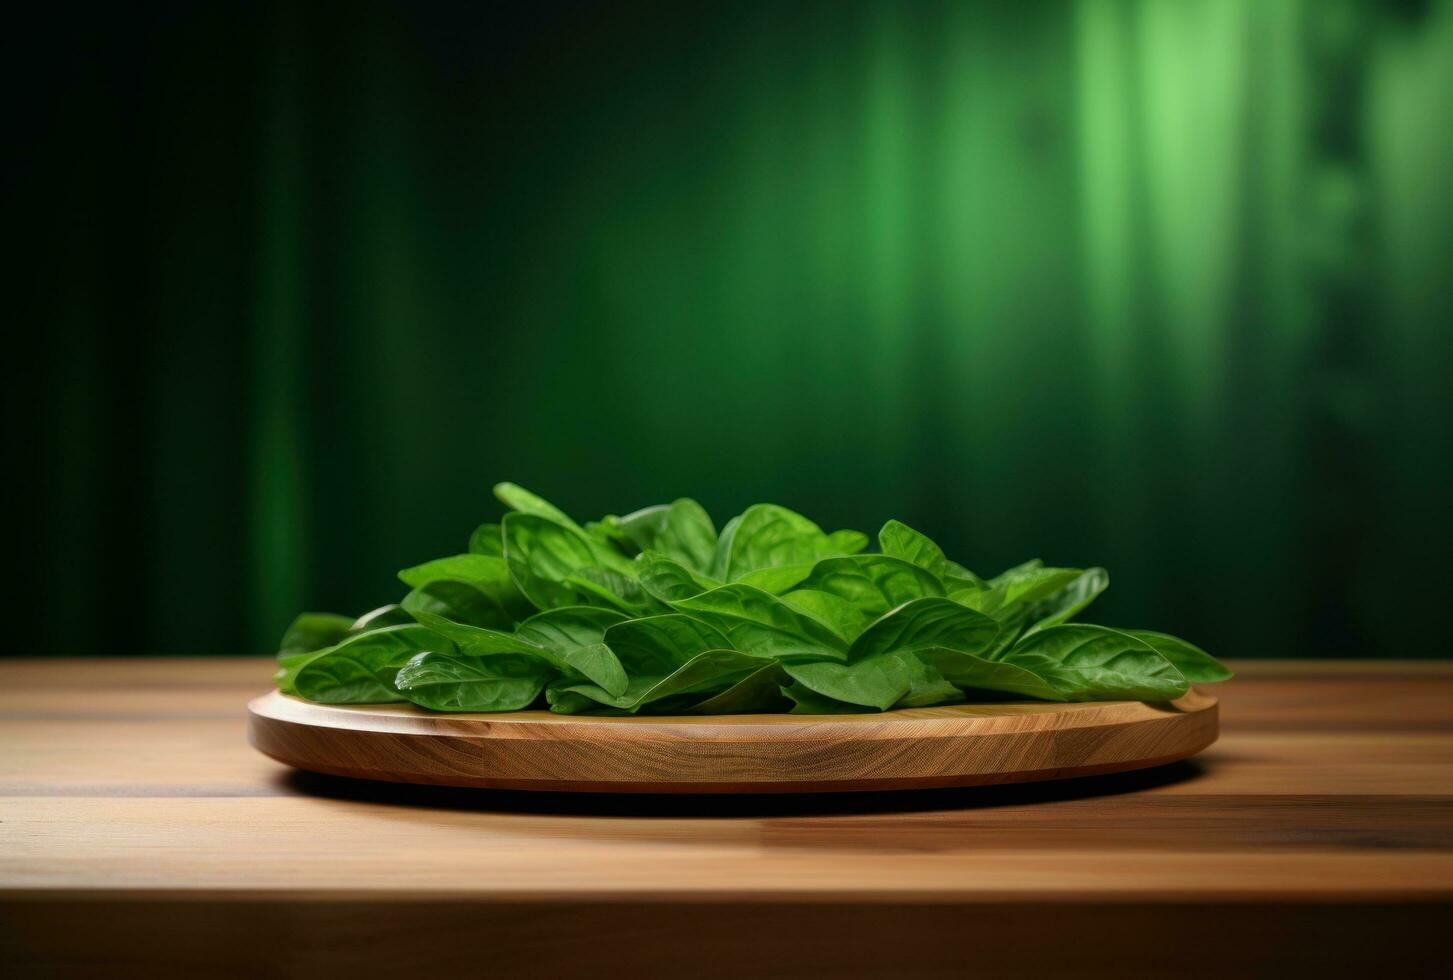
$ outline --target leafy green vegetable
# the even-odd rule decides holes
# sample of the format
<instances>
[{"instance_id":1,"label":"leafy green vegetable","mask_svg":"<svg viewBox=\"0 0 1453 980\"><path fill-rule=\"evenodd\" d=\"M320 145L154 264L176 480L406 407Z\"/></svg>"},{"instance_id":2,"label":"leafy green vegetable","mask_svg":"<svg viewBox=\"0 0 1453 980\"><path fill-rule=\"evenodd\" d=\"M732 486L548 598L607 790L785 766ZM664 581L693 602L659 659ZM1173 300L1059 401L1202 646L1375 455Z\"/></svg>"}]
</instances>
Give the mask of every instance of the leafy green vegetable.
<instances>
[{"instance_id":1,"label":"leafy green vegetable","mask_svg":"<svg viewBox=\"0 0 1453 980\"><path fill-rule=\"evenodd\" d=\"M942 583L935 575L918 565L899 558L872 554L820 560L800 585L801 589L830 593L851 604L867 617L876 618L894 608L915 599L945 595Z\"/></svg>"},{"instance_id":2,"label":"leafy green vegetable","mask_svg":"<svg viewBox=\"0 0 1453 980\"><path fill-rule=\"evenodd\" d=\"M404 625L415 621L413 616L396 603L390 603L372 610L358 617L352 624L348 632L352 635L394 625Z\"/></svg>"},{"instance_id":3,"label":"leafy green vegetable","mask_svg":"<svg viewBox=\"0 0 1453 980\"><path fill-rule=\"evenodd\" d=\"M694 618L715 626L728 637L733 648L761 656L769 656L779 659L845 659L848 643L830 627L810 616L800 613L777 597L750 586L733 583L691 598L674 602L674 606Z\"/></svg>"},{"instance_id":4,"label":"leafy green vegetable","mask_svg":"<svg viewBox=\"0 0 1453 980\"><path fill-rule=\"evenodd\" d=\"M397 671L394 682L400 694L419 706L440 711L496 712L517 710L527 707L537 699L550 674L536 659L518 655L505 655L482 658L462 657L445 653L424 652L415 656Z\"/></svg>"},{"instance_id":5,"label":"leafy green vegetable","mask_svg":"<svg viewBox=\"0 0 1453 980\"><path fill-rule=\"evenodd\" d=\"M847 664L828 662L787 664L783 667L793 679L818 694L843 702L886 710L896 705L906 707L927 705L963 700L963 693L947 681L940 672L911 653L881 653Z\"/></svg>"},{"instance_id":6,"label":"leafy green vegetable","mask_svg":"<svg viewBox=\"0 0 1453 980\"><path fill-rule=\"evenodd\" d=\"M927 649L948 649L970 654L979 654L992 648L1001 628L993 618L945 598L927 597L905 603L874 622L852 645L848 660L857 660L892 652L914 652Z\"/></svg>"},{"instance_id":7,"label":"leafy green vegetable","mask_svg":"<svg viewBox=\"0 0 1453 980\"><path fill-rule=\"evenodd\" d=\"M309 652L333 645L341 641L354 625L354 621L348 617L330 613L306 612L299 614L285 631L279 646L279 657L283 656Z\"/></svg>"},{"instance_id":8,"label":"leafy green vegetable","mask_svg":"<svg viewBox=\"0 0 1453 980\"><path fill-rule=\"evenodd\" d=\"M1213 683L1231 679L1233 673L1203 650L1181 639L1162 633L1145 630L1123 630L1128 634L1146 643L1177 668L1190 683Z\"/></svg>"},{"instance_id":9,"label":"leafy green vegetable","mask_svg":"<svg viewBox=\"0 0 1453 980\"><path fill-rule=\"evenodd\" d=\"M940 581L949 574L948 561L942 549L928 537L896 520L889 520L879 532L879 544L883 554L918 566Z\"/></svg>"},{"instance_id":10,"label":"leafy green vegetable","mask_svg":"<svg viewBox=\"0 0 1453 980\"><path fill-rule=\"evenodd\" d=\"M1003 660L1039 675L1067 700L1076 701L1124 699L1145 700L1170 700L1184 695L1188 688L1186 679L1174 665L1147 643L1129 634L1103 627L1083 624L1070 624L1051 627L1026 638L1001 655Z\"/></svg>"},{"instance_id":11,"label":"leafy green vegetable","mask_svg":"<svg viewBox=\"0 0 1453 980\"><path fill-rule=\"evenodd\" d=\"M1146 630L1116 630L1072 622L1109 585L1106 570L1047 567L1036 558L986 580L947 556L938 542L894 519L883 525L873 554L867 536L847 529L826 533L810 519L780 506L758 503L726 523L719 533L701 505L687 498L581 524L553 504L515 484L501 483L494 493L511 511L474 529L466 552L416 564L398 573L410 590L401 601L356 617L312 612L298 615L280 641L276 683L284 693L326 703L406 702L439 711L508 711L537 706L558 712L716 714L785 710L803 714L878 711L978 699L1031 698L1052 701L1177 698L1192 684L1225 680L1231 673L1207 653L1176 637Z\"/></svg>"},{"instance_id":12,"label":"leafy green vegetable","mask_svg":"<svg viewBox=\"0 0 1453 980\"><path fill-rule=\"evenodd\" d=\"M639 578L643 588L658 600L668 603L698 595L724 584L699 573L693 571L678 561L659 553L647 550L641 553L636 559Z\"/></svg>"},{"instance_id":13,"label":"leafy green vegetable","mask_svg":"<svg viewBox=\"0 0 1453 980\"><path fill-rule=\"evenodd\" d=\"M501 525L497 523L485 523L478 526L470 536L468 548L469 553L499 557L503 557L503 542Z\"/></svg>"},{"instance_id":14,"label":"leafy green vegetable","mask_svg":"<svg viewBox=\"0 0 1453 980\"><path fill-rule=\"evenodd\" d=\"M469 583L447 579L441 579L416 587L405 596L401 603L401 608L417 619L421 613L428 613L465 624L501 629L508 629L514 622L514 616L496 599Z\"/></svg>"},{"instance_id":15,"label":"leafy green vegetable","mask_svg":"<svg viewBox=\"0 0 1453 980\"><path fill-rule=\"evenodd\" d=\"M290 682L297 694L309 700L324 703L380 703L404 700L395 686L380 681L379 674L391 667L396 671L418 653L429 652L453 653L452 643L422 625L414 624L386 628L359 635L317 654L299 665Z\"/></svg>"},{"instance_id":16,"label":"leafy green vegetable","mask_svg":"<svg viewBox=\"0 0 1453 980\"><path fill-rule=\"evenodd\" d=\"M607 517L604 524L618 532L640 552L654 551L694 571L704 572L710 567L715 555L717 539L716 531L709 515L696 501L684 498L670 504L647 508L622 518Z\"/></svg>"}]
</instances>

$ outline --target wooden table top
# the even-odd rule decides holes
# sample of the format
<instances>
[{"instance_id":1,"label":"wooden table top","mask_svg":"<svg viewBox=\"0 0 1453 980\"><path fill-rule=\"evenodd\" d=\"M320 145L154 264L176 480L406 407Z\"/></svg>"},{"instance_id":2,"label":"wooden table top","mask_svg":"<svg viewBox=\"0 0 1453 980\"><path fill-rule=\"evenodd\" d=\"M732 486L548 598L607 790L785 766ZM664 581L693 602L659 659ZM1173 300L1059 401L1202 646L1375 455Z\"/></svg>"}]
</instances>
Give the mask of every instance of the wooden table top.
<instances>
[{"instance_id":1,"label":"wooden table top","mask_svg":"<svg viewBox=\"0 0 1453 980\"><path fill-rule=\"evenodd\" d=\"M252 750L244 739L244 704L268 687L269 661L250 659L0 660L0 957L30 974L105 972L121 967L240 976L347 968L360 972L512 966L551 976L600 975L603 969L694 976L955 975L972 966L989 974L1175 975L1296 966L1348 974L1372 967L1433 975L1430 946L1453 905L1453 662L1239 662L1237 679L1220 686L1222 739L1198 759L1140 773L1018 786L874 794L767 797L579 796L392 786L295 773Z\"/></svg>"}]
</instances>

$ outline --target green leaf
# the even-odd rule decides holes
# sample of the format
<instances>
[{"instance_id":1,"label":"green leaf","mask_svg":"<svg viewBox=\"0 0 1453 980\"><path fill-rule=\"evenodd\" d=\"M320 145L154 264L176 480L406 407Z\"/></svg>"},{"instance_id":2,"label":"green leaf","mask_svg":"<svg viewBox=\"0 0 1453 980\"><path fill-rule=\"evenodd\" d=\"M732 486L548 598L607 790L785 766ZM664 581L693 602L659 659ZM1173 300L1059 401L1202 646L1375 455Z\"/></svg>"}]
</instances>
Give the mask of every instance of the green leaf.
<instances>
[{"instance_id":1,"label":"green leaf","mask_svg":"<svg viewBox=\"0 0 1453 980\"><path fill-rule=\"evenodd\" d=\"M725 689L683 711L684 714L701 715L720 715L778 711L788 706L788 701L780 690L789 680L781 664L772 660Z\"/></svg>"},{"instance_id":2,"label":"green leaf","mask_svg":"<svg viewBox=\"0 0 1453 980\"><path fill-rule=\"evenodd\" d=\"M1033 571L1043 568L1044 564L1041 559L1035 558L1010 568L989 580L987 584L991 587L996 587L1009 581L1020 578Z\"/></svg>"},{"instance_id":3,"label":"green leaf","mask_svg":"<svg viewBox=\"0 0 1453 980\"><path fill-rule=\"evenodd\" d=\"M633 676L668 675L697 655L711 649L725 649L730 647L730 641L721 631L707 623L680 613L674 613L630 620L612 626L605 632L604 641L614 652L627 672Z\"/></svg>"},{"instance_id":4,"label":"green leaf","mask_svg":"<svg viewBox=\"0 0 1453 980\"><path fill-rule=\"evenodd\" d=\"M642 587L658 600L668 603L697 595L723 584L716 580L692 571L678 561L656 552L644 551L636 560L638 574Z\"/></svg>"},{"instance_id":5,"label":"green leaf","mask_svg":"<svg viewBox=\"0 0 1453 980\"><path fill-rule=\"evenodd\" d=\"M401 570L396 574L402 582L412 588L418 587L434 581L447 579L471 583L509 581L508 566L502 557L471 553L436 559Z\"/></svg>"},{"instance_id":6,"label":"green leaf","mask_svg":"<svg viewBox=\"0 0 1453 980\"><path fill-rule=\"evenodd\" d=\"M672 604L678 609L718 629L729 638L731 646L743 652L782 659L823 659L844 660L848 646L838 634L813 618L798 612L775 596L750 586L730 584Z\"/></svg>"},{"instance_id":7,"label":"green leaf","mask_svg":"<svg viewBox=\"0 0 1453 980\"><path fill-rule=\"evenodd\" d=\"M381 606L358 617L349 628L349 635L355 635L389 626L408 624L414 622L414 618L396 602Z\"/></svg>"},{"instance_id":8,"label":"green leaf","mask_svg":"<svg viewBox=\"0 0 1453 980\"><path fill-rule=\"evenodd\" d=\"M349 617L336 614L317 612L303 612L296 617L285 631L279 645L279 657L309 652L331 646L342 640L354 623Z\"/></svg>"},{"instance_id":9,"label":"green leaf","mask_svg":"<svg viewBox=\"0 0 1453 980\"><path fill-rule=\"evenodd\" d=\"M736 581L749 572L765 567L813 562L821 558L841 554L834 542L812 521L786 508L770 504L757 504L749 508L730 526L732 530L725 559L725 568L714 567L713 575L731 582ZM715 560L718 567L723 559L719 549Z\"/></svg>"},{"instance_id":10,"label":"green leaf","mask_svg":"<svg viewBox=\"0 0 1453 980\"><path fill-rule=\"evenodd\" d=\"M516 618L493 597L483 592L473 584L446 579L431 581L410 591L401 602L401 607L417 620L425 612L464 624L497 629L510 629Z\"/></svg>"},{"instance_id":11,"label":"green leaf","mask_svg":"<svg viewBox=\"0 0 1453 980\"><path fill-rule=\"evenodd\" d=\"M416 654L424 652L454 653L453 647L447 639L421 625L413 624L384 628L351 638L301 664L292 680L292 686L297 694L311 701L323 703L382 703L403 700L397 691L379 680L379 674L391 667L401 667Z\"/></svg>"},{"instance_id":12,"label":"green leaf","mask_svg":"<svg viewBox=\"0 0 1453 980\"><path fill-rule=\"evenodd\" d=\"M467 550L471 553L497 557L503 557L503 543L501 526L496 523L485 523L478 526L472 533L470 537Z\"/></svg>"},{"instance_id":13,"label":"green leaf","mask_svg":"<svg viewBox=\"0 0 1453 980\"><path fill-rule=\"evenodd\" d=\"M502 522L506 563L515 584L530 602L541 609L580 604L581 597L577 589L565 583L565 579L581 569L599 567L595 550L582 534L546 518L526 513L511 513Z\"/></svg>"},{"instance_id":14,"label":"green leaf","mask_svg":"<svg viewBox=\"0 0 1453 980\"><path fill-rule=\"evenodd\" d=\"M644 589L639 580L611 569L591 567L579 569L565 578L563 584L573 588L585 601L609 607L633 615L643 615L661 610L664 604Z\"/></svg>"},{"instance_id":15,"label":"green leaf","mask_svg":"<svg viewBox=\"0 0 1453 980\"><path fill-rule=\"evenodd\" d=\"M880 548L883 554L912 564L925 570L940 581L949 573L948 562L940 546L926 536L897 520L889 520L880 531L878 537Z\"/></svg>"},{"instance_id":16,"label":"green leaf","mask_svg":"<svg viewBox=\"0 0 1453 980\"><path fill-rule=\"evenodd\" d=\"M717 544L709 572L711 577L718 580L725 580L737 529L740 527L744 515L737 515L729 520L719 533Z\"/></svg>"},{"instance_id":17,"label":"green leaf","mask_svg":"<svg viewBox=\"0 0 1453 980\"><path fill-rule=\"evenodd\" d=\"M558 608L540 613L520 624L516 632L517 639L537 645L558 669L584 677L614 694L624 691L628 678L617 657L602 641L608 629L624 621L624 616L612 610L583 606Z\"/></svg>"},{"instance_id":18,"label":"green leaf","mask_svg":"<svg viewBox=\"0 0 1453 980\"><path fill-rule=\"evenodd\" d=\"M614 693L625 690L626 676L617 658L602 642L606 628L625 620L620 613L596 607L561 607L538 614L522 623L514 633L463 626L425 613L420 622L452 641L464 655L479 658L515 654L532 656L568 676L585 678Z\"/></svg>"},{"instance_id":19,"label":"green leaf","mask_svg":"<svg viewBox=\"0 0 1453 980\"><path fill-rule=\"evenodd\" d=\"M905 653L934 648L948 649L970 654L979 654L993 646L1001 627L994 619L945 598L929 597L911 601L895 609L872 623L852 645L848 658L850 662L886 653Z\"/></svg>"},{"instance_id":20,"label":"green leaf","mask_svg":"<svg viewBox=\"0 0 1453 980\"><path fill-rule=\"evenodd\" d=\"M546 692L552 707L559 710L562 703L560 696L565 693L581 695L605 706L633 713L655 702L677 695L726 689L762 667L762 660L731 650L709 650L696 655L667 675L633 677L623 695L613 696L594 684L552 685Z\"/></svg>"},{"instance_id":21,"label":"green leaf","mask_svg":"<svg viewBox=\"0 0 1453 980\"><path fill-rule=\"evenodd\" d=\"M829 533L828 538L828 545L832 553L842 555L854 555L863 551L871 543L868 535L860 531L848 529L840 529Z\"/></svg>"},{"instance_id":22,"label":"green leaf","mask_svg":"<svg viewBox=\"0 0 1453 980\"><path fill-rule=\"evenodd\" d=\"M781 694L794 704L789 713L796 714L865 714L865 708L859 705L837 700L820 694L803 684L795 681L789 685L781 688Z\"/></svg>"},{"instance_id":23,"label":"green leaf","mask_svg":"<svg viewBox=\"0 0 1453 980\"><path fill-rule=\"evenodd\" d=\"M1202 649L1171 635L1147 630L1121 630L1123 632L1140 639L1173 664L1190 683L1214 683L1231 679L1235 674Z\"/></svg>"},{"instance_id":24,"label":"green leaf","mask_svg":"<svg viewBox=\"0 0 1453 980\"><path fill-rule=\"evenodd\" d=\"M783 665L786 672L802 685L820 695L842 702L885 710L895 706L910 707L963 700L962 693L952 685L935 669L908 653L884 653L846 664L824 662Z\"/></svg>"},{"instance_id":25,"label":"green leaf","mask_svg":"<svg viewBox=\"0 0 1453 980\"><path fill-rule=\"evenodd\" d=\"M748 572L738 579L739 584L747 585L775 595L780 595L800 584L812 571L816 563L797 563L792 565L771 566Z\"/></svg>"},{"instance_id":26,"label":"green leaf","mask_svg":"<svg viewBox=\"0 0 1453 980\"><path fill-rule=\"evenodd\" d=\"M1029 605L1025 618L1031 625L1025 635L1069 621L1085 608L1109 586L1108 572L1102 568L1095 567L1086 570L1059 590Z\"/></svg>"},{"instance_id":27,"label":"green leaf","mask_svg":"<svg viewBox=\"0 0 1453 980\"><path fill-rule=\"evenodd\" d=\"M549 675L535 658L517 655L503 655L484 658L470 658L446 653L424 652L410 659L396 674L395 685L399 693L408 700L424 708L440 711L497 712L524 709L535 701L544 687Z\"/></svg>"},{"instance_id":28,"label":"green leaf","mask_svg":"<svg viewBox=\"0 0 1453 980\"><path fill-rule=\"evenodd\" d=\"M941 582L924 568L897 557L871 554L820 560L801 584L800 588L830 593L852 604L868 618L876 618L905 603L920 598L945 595Z\"/></svg>"},{"instance_id":29,"label":"green leaf","mask_svg":"<svg viewBox=\"0 0 1453 980\"><path fill-rule=\"evenodd\" d=\"M924 663L935 668L950 683L958 688L1016 694L1051 701L1067 700L1052 685L1032 672L1011 663L996 661L964 652L942 648L929 648L917 651L916 656Z\"/></svg>"},{"instance_id":30,"label":"green leaf","mask_svg":"<svg viewBox=\"0 0 1453 980\"><path fill-rule=\"evenodd\" d=\"M494 485L493 492L498 500L517 513L537 516L582 533L582 529L567 514L537 495L513 483L503 482Z\"/></svg>"},{"instance_id":31,"label":"green leaf","mask_svg":"<svg viewBox=\"0 0 1453 980\"><path fill-rule=\"evenodd\" d=\"M1000 597L997 607L983 611L998 613L1018 604L1028 607L1059 592L1081 577L1085 570L1070 568L1056 568L1036 567L1019 572L1003 574L991 582L993 592Z\"/></svg>"},{"instance_id":32,"label":"green leaf","mask_svg":"<svg viewBox=\"0 0 1453 980\"><path fill-rule=\"evenodd\" d=\"M464 654L470 656L482 656L507 653L536 653L544 656L543 648L539 645L521 638L513 632L477 627L463 624L422 609L417 615L420 623L449 640Z\"/></svg>"},{"instance_id":33,"label":"green leaf","mask_svg":"<svg viewBox=\"0 0 1453 980\"><path fill-rule=\"evenodd\" d=\"M1083 624L1065 624L1045 629L1023 639L999 658L1005 662L1022 667L1040 676L1069 701L1111 700L1120 699L1158 701L1175 699L1185 694L1188 688L1186 679L1174 665L1144 641L1126 633L1102 627Z\"/></svg>"},{"instance_id":34,"label":"green leaf","mask_svg":"<svg viewBox=\"0 0 1453 980\"><path fill-rule=\"evenodd\" d=\"M869 623L870 617L854 605L838 595L811 589L797 589L780 596L782 601L797 611L828 627L846 644L851 644Z\"/></svg>"},{"instance_id":35,"label":"green leaf","mask_svg":"<svg viewBox=\"0 0 1453 980\"><path fill-rule=\"evenodd\" d=\"M605 634L612 627L627 620L620 612L598 607L577 606L559 608L538 613L520 624L515 634L518 638L560 653L576 648L603 642Z\"/></svg>"},{"instance_id":36,"label":"green leaf","mask_svg":"<svg viewBox=\"0 0 1453 980\"><path fill-rule=\"evenodd\" d=\"M717 542L717 533L710 517L700 504L688 498L681 498L668 505L656 505L619 518L607 518L607 522L623 535L641 552L653 551L680 563L689 570L699 573L707 573L713 561Z\"/></svg>"},{"instance_id":37,"label":"green leaf","mask_svg":"<svg viewBox=\"0 0 1453 980\"><path fill-rule=\"evenodd\" d=\"M631 570L630 559L623 554L602 534L591 534L562 511L536 495L512 483L500 483L494 487L496 496L516 513L507 515L501 525L505 556L508 557L508 528L511 518L526 516L540 518L572 534L589 549L594 558L593 564L630 574Z\"/></svg>"},{"instance_id":38,"label":"green leaf","mask_svg":"<svg viewBox=\"0 0 1453 980\"><path fill-rule=\"evenodd\" d=\"M279 655L277 668L271 677L281 693L297 696L295 684L296 675L308 662L330 651L334 648L330 646L315 650Z\"/></svg>"}]
</instances>

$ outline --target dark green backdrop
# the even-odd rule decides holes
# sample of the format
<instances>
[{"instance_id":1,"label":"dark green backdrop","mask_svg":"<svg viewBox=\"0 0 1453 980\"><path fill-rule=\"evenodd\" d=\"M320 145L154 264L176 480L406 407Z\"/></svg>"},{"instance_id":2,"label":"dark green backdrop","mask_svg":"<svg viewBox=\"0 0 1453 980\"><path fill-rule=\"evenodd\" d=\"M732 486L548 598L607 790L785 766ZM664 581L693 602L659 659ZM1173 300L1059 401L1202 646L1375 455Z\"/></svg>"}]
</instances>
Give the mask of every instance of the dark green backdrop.
<instances>
[{"instance_id":1,"label":"dark green backdrop","mask_svg":"<svg viewBox=\"0 0 1453 980\"><path fill-rule=\"evenodd\" d=\"M6 204L15 272L7 376L14 612L6 653L252 652L267 649L297 607L360 611L399 595L393 569L456 549L493 508L488 485L512 478L584 517L692 494L722 520L758 499L786 503L830 525L873 529L894 515L934 535L971 567L988 572L1029 557L1111 568L1102 621L1173 630L1224 656L1441 656L1450 536L1453 337L1453 4L1340 0L1045 1L1015 3L443 4L55 6L8 31Z\"/></svg>"}]
</instances>

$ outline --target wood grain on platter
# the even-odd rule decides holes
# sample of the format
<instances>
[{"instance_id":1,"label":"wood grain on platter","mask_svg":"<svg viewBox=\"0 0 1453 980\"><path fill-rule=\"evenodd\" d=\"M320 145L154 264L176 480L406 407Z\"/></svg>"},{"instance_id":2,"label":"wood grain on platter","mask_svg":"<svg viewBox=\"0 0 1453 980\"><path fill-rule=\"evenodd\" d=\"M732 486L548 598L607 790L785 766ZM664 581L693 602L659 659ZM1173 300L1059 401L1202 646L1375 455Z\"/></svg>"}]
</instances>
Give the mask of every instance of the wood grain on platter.
<instances>
[{"instance_id":1,"label":"wood grain on platter","mask_svg":"<svg viewBox=\"0 0 1453 980\"><path fill-rule=\"evenodd\" d=\"M1117 772L1164 764L1191 756L1217 738L1217 700L1196 689L1176 702L1008 703L952 705L856 715L754 715L691 717L615 717L563 716L535 710L500 714L437 714L406 706L334 706L314 704L273 692L249 704L249 732L253 745L276 760L307 771L388 781L489 788L600 792L801 792L902 789L1008 783Z\"/></svg>"}]
</instances>

